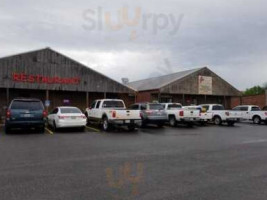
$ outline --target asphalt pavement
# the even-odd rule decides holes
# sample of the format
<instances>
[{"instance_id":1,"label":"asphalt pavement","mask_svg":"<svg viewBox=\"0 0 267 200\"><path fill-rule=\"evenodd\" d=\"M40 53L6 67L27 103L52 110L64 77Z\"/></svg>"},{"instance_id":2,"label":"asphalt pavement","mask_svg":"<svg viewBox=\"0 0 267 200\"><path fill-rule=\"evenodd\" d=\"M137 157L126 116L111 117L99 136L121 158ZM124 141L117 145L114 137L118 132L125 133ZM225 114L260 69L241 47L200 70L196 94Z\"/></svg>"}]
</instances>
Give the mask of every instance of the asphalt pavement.
<instances>
[{"instance_id":1,"label":"asphalt pavement","mask_svg":"<svg viewBox=\"0 0 267 200\"><path fill-rule=\"evenodd\" d=\"M161 128L151 127L132 132L119 130L108 133L100 131L95 127L87 127L84 133L74 130L64 130L55 133L48 128L44 134L36 133L32 131L17 131L7 136L0 128L0 200L7 200L113 200L143 199L148 200L240 200L248 200L267 199L267 125L254 125L250 123L242 123L232 127L211 125L203 127L178 127L174 128L168 127Z\"/></svg>"}]
</instances>

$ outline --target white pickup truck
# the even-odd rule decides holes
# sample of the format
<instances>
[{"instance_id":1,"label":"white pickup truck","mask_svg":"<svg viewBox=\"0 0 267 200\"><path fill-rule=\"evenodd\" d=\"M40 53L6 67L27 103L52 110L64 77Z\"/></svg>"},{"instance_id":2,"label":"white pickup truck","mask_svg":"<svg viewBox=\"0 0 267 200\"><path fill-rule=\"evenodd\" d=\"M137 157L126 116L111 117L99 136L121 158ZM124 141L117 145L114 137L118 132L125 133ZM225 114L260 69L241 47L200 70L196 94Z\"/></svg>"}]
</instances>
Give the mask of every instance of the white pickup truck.
<instances>
[{"instance_id":1,"label":"white pickup truck","mask_svg":"<svg viewBox=\"0 0 267 200\"><path fill-rule=\"evenodd\" d=\"M219 104L202 104L204 105L199 105L204 109L205 109L207 113L212 113L212 121L217 125L221 125L222 123L226 123L230 126L233 126L235 123L240 121L241 120L241 116L239 112L229 110L225 110L224 106Z\"/></svg>"},{"instance_id":2,"label":"white pickup truck","mask_svg":"<svg viewBox=\"0 0 267 200\"><path fill-rule=\"evenodd\" d=\"M248 120L253 121L254 124L261 124L263 121L266 125L267 123L267 111L262 111L259 106L251 105L241 105L234 108L232 109L235 111L240 112L242 117L244 120Z\"/></svg>"},{"instance_id":3,"label":"white pickup truck","mask_svg":"<svg viewBox=\"0 0 267 200\"><path fill-rule=\"evenodd\" d=\"M91 107L86 109L85 114L88 120L88 123L94 123L101 124L104 131L108 131L114 126L127 126L130 131L134 130L137 126L140 126L141 122L140 111L136 110L130 110L126 109L125 105L123 101L124 100L114 99L101 99L103 100L98 100L94 101L91 105Z\"/></svg>"},{"instance_id":4,"label":"white pickup truck","mask_svg":"<svg viewBox=\"0 0 267 200\"><path fill-rule=\"evenodd\" d=\"M209 122L211 122L213 117L212 113L208 113L205 108L202 108L202 106L185 106L182 108L187 109L196 109L200 110L200 119L199 123L202 125L206 125Z\"/></svg>"},{"instance_id":5,"label":"white pickup truck","mask_svg":"<svg viewBox=\"0 0 267 200\"><path fill-rule=\"evenodd\" d=\"M175 126L178 124L187 124L188 126L192 126L194 123L199 121L200 119L200 111L196 109L192 110L187 109L183 109L181 104L177 103L162 103L163 107L164 105L164 110L165 110L168 116L169 123L171 126Z\"/></svg>"}]
</instances>

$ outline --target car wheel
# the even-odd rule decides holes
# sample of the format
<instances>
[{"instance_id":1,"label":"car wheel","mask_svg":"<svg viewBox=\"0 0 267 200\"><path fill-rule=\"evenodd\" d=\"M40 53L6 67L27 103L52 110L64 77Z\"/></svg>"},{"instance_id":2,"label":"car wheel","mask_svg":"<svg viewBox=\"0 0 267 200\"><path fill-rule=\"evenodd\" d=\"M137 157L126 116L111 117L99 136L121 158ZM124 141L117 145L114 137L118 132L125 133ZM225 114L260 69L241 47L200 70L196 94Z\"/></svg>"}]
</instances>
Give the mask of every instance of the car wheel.
<instances>
[{"instance_id":1,"label":"car wheel","mask_svg":"<svg viewBox=\"0 0 267 200\"><path fill-rule=\"evenodd\" d=\"M5 126L5 133L8 134L10 133L10 129L9 128Z\"/></svg>"},{"instance_id":2,"label":"car wheel","mask_svg":"<svg viewBox=\"0 0 267 200\"><path fill-rule=\"evenodd\" d=\"M221 125L222 123L222 121L220 117L219 116L215 116L214 119L215 126L216 125Z\"/></svg>"},{"instance_id":3,"label":"car wheel","mask_svg":"<svg viewBox=\"0 0 267 200\"><path fill-rule=\"evenodd\" d=\"M170 116L169 118L169 122L170 126L175 127L177 124L176 120L174 116Z\"/></svg>"},{"instance_id":4,"label":"car wheel","mask_svg":"<svg viewBox=\"0 0 267 200\"><path fill-rule=\"evenodd\" d=\"M44 133L45 131L45 127L43 127L39 129L40 134L41 133Z\"/></svg>"},{"instance_id":5,"label":"car wheel","mask_svg":"<svg viewBox=\"0 0 267 200\"><path fill-rule=\"evenodd\" d=\"M160 128L162 128L164 125L164 123L159 123L156 125Z\"/></svg>"},{"instance_id":6,"label":"car wheel","mask_svg":"<svg viewBox=\"0 0 267 200\"><path fill-rule=\"evenodd\" d=\"M227 122L228 126L234 126L235 122Z\"/></svg>"},{"instance_id":7,"label":"car wheel","mask_svg":"<svg viewBox=\"0 0 267 200\"><path fill-rule=\"evenodd\" d=\"M56 132L57 130L56 122L54 120L53 125L53 131Z\"/></svg>"},{"instance_id":8,"label":"car wheel","mask_svg":"<svg viewBox=\"0 0 267 200\"><path fill-rule=\"evenodd\" d=\"M109 124L108 119L106 116L103 120L102 129L105 131L109 131L110 129L110 122Z\"/></svg>"},{"instance_id":9,"label":"car wheel","mask_svg":"<svg viewBox=\"0 0 267 200\"><path fill-rule=\"evenodd\" d=\"M253 123L256 124L261 124L261 118L259 116L255 116L254 118L253 116Z\"/></svg>"},{"instance_id":10,"label":"car wheel","mask_svg":"<svg viewBox=\"0 0 267 200\"><path fill-rule=\"evenodd\" d=\"M129 131L134 131L135 130L135 126L133 125L129 125L128 128Z\"/></svg>"}]
</instances>

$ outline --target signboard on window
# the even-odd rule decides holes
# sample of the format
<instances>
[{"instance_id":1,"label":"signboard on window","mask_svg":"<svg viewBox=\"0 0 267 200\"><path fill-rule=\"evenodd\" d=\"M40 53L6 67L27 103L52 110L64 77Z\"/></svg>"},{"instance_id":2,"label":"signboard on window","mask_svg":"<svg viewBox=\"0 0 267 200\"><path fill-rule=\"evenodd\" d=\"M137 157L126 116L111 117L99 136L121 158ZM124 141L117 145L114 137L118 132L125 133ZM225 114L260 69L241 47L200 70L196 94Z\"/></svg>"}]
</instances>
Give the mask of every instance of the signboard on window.
<instances>
[{"instance_id":1,"label":"signboard on window","mask_svg":"<svg viewBox=\"0 0 267 200\"><path fill-rule=\"evenodd\" d=\"M199 86L199 94L210 95L212 94L212 77L206 76L199 76L198 84Z\"/></svg>"}]
</instances>

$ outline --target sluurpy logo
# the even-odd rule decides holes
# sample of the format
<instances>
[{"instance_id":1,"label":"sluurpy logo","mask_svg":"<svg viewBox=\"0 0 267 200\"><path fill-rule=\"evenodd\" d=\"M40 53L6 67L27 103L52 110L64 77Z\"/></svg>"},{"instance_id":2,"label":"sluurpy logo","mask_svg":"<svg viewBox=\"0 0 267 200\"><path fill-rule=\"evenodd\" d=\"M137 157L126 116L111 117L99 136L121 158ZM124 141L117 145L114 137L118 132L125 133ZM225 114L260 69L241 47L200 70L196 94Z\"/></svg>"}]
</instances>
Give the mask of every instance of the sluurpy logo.
<instances>
[{"instance_id":1,"label":"sluurpy logo","mask_svg":"<svg viewBox=\"0 0 267 200\"><path fill-rule=\"evenodd\" d=\"M136 39L138 34L137 29L150 32L155 35L162 31L166 31L170 35L176 35L181 25L184 16L185 15L181 14L177 16L173 14L155 13L144 13L141 7L136 7L133 12L133 14L130 20L130 12L128 7L124 7L120 8L113 14L109 11L105 11L101 6L96 9L88 9L84 11L82 15L85 22L83 25L83 28L88 31L95 31L93 30L101 31L105 30L114 31L119 31L123 29L129 28L131 29L130 36L132 40Z\"/></svg>"}]
</instances>

